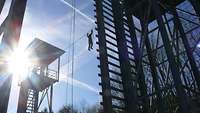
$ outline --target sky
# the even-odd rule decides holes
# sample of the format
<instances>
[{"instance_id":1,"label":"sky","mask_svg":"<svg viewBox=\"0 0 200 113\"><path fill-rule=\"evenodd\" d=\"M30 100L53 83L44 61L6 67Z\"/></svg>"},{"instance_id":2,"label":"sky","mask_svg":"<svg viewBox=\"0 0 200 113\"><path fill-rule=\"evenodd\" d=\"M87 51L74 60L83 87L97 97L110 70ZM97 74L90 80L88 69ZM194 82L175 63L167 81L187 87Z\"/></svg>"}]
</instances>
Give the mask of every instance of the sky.
<instances>
[{"instance_id":1,"label":"sky","mask_svg":"<svg viewBox=\"0 0 200 113\"><path fill-rule=\"evenodd\" d=\"M20 39L19 46L24 48L36 37L66 51L66 52L61 58L61 68L60 81L54 85L53 109L56 113L64 104L71 104L71 84L73 79L74 93L74 105L77 107L84 103L90 105L96 104L100 101L100 97L98 94L100 88L98 85L99 80L98 76L98 70L97 68L98 62L96 58L97 54L95 49L89 52L87 49L87 40L86 33L92 29L94 29L94 11L93 0L76 0L76 4L75 29L75 40L79 40L75 44L74 74L74 78L70 78L70 74L68 71L68 63L72 61L67 60L71 53L69 53L70 45L70 38L72 15L72 10L74 9L67 4L72 2L72 0L66 0L66 2L62 0L28 0L23 23ZM9 102L8 113L15 113L17 108L17 103L19 90L19 86L14 81L11 90L11 94ZM6 5L3 10L3 14L0 17L0 23L4 20L8 12L9 6L11 0L7 0ZM42 110L46 104L47 107L46 99L41 108Z\"/></svg>"}]
</instances>

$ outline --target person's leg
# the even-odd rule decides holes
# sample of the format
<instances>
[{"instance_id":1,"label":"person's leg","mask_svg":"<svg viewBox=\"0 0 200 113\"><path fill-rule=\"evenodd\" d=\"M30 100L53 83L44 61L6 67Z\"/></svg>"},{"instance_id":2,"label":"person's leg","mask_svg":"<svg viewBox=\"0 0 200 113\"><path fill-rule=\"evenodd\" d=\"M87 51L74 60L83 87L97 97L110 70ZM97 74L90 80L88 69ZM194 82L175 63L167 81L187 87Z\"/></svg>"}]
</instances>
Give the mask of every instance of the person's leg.
<instances>
[{"instance_id":1,"label":"person's leg","mask_svg":"<svg viewBox=\"0 0 200 113\"><path fill-rule=\"evenodd\" d=\"M93 42L91 40L91 49L93 49Z\"/></svg>"},{"instance_id":2,"label":"person's leg","mask_svg":"<svg viewBox=\"0 0 200 113\"><path fill-rule=\"evenodd\" d=\"M90 42L88 40L88 49L90 52Z\"/></svg>"},{"instance_id":3,"label":"person's leg","mask_svg":"<svg viewBox=\"0 0 200 113\"><path fill-rule=\"evenodd\" d=\"M92 45L92 40L93 39L89 38L89 48L92 49L93 43Z\"/></svg>"}]
</instances>

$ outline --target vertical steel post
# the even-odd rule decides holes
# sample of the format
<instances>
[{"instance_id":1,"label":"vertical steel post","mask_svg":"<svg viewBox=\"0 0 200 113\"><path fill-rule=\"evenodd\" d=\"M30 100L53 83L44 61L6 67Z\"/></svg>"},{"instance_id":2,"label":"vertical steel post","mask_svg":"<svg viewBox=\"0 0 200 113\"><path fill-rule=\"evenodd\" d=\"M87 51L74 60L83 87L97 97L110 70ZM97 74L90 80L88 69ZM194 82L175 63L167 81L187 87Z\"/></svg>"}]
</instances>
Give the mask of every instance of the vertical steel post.
<instances>
[{"instance_id":1,"label":"vertical steel post","mask_svg":"<svg viewBox=\"0 0 200 113\"><path fill-rule=\"evenodd\" d=\"M182 86L182 82L180 76L174 54L173 53L173 52L169 39L167 31L165 27L165 25L163 21L161 11L159 10L160 8L158 4L158 1L156 0L150 0L152 4L152 8L155 15L157 19L158 24L158 28L159 27L163 42L165 50L167 55L170 68L173 78L175 87L177 92L178 99L180 107L180 112L183 113L190 113L189 111L189 107L187 101L187 97L185 92Z\"/></svg>"},{"instance_id":2,"label":"vertical steel post","mask_svg":"<svg viewBox=\"0 0 200 113\"><path fill-rule=\"evenodd\" d=\"M99 57L100 63L101 69L100 67L101 75L100 73L101 77L102 91L103 101L104 113L113 113L112 106L111 91L110 82L108 62L106 47L106 39L105 30L104 21L103 8L102 1L100 0L95 0L96 4L96 11L97 21L98 33L99 49Z\"/></svg>"},{"instance_id":3,"label":"vertical steel post","mask_svg":"<svg viewBox=\"0 0 200 113\"><path fill-rule=\"evenodd\" d=\"M178 16L178 14L175 8L173 8L172 12L174 16L174 21L175 27L176 25L180 33L181 38L183 42L183 44L186 50L186 53L188 57L189 62L191 66L191 69L195 78L197 85L200 91L200 73L198 69L197 65L194 58L193 53L189 44L189 42L185 33L182 25L180 20Z\"/></svg>"}]
</instances>

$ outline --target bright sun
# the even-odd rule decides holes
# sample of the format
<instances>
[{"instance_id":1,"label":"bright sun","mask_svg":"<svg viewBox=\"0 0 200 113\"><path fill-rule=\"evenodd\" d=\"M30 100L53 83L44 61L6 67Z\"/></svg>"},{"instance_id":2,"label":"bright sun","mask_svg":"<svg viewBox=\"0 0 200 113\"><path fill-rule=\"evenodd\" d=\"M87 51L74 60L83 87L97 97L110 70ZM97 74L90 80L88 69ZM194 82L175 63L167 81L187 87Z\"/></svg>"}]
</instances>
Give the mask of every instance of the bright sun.
<instances>
[{"instance_id":1,"label":"bright sun","mask_svg":"<svg viewBox=\"0 0 200 113\"><path fill-rule=\"evenodd\" d=\"M15 78L21 81L25 79L28 75L28 73L32 64L31 63L28 57L28 54L21 49L16 49L8 58L7 60L8 64L8 69L9 73L11 73L14 77Z\"/></svg>"}]
</instances>

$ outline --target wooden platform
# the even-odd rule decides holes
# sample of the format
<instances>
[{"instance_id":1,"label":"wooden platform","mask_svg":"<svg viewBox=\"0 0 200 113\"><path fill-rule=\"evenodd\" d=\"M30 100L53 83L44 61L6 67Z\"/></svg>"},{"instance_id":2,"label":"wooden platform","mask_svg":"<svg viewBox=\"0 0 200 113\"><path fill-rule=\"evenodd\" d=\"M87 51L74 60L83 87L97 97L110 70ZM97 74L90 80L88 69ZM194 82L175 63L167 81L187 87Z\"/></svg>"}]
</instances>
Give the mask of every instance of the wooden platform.
<instances>
[{"instance_id":1,"label":"wooden platform","mask_svg":"<svg viewBox=\"0 0 200 113\"><path fill-rule=\"evenodd\" d=\"M30 76L25 80L21 83L30 89L36 90L37 91L41 91L52 85L59 80L58 79L57 77L52 77L48 75L41 75L34 73L32 73L31 76ZM57 76L56 74L55 76Z\"/></svg>"},{"instance_id":2,"label":"wooden platform","mask_svg":"<svg viewBox=\"0 0 200 113\"><path fill-rule=\"evenodd\" d=\"M55 71L48 69L48 65L55 61L55 60L59 59L59 57L65 53L65 51L41 40L36 38L28 45L28 46L25 50L27 53L30 61L34 66L30 73L30 75L23 81L22 82L23 87L27 87L28 89L32 89L37 91L41 91L52 85L59 80L59 77L57 72L58 70L57 68L56 71ZM60 65L59 63L58 65Z\"/></svg>"}]
</instances>

